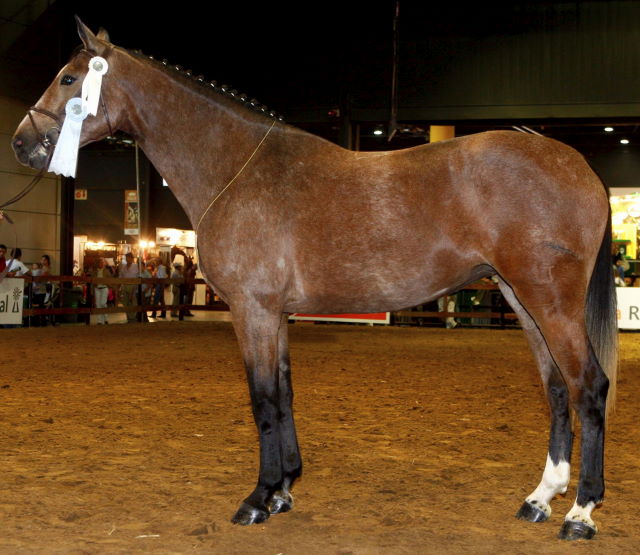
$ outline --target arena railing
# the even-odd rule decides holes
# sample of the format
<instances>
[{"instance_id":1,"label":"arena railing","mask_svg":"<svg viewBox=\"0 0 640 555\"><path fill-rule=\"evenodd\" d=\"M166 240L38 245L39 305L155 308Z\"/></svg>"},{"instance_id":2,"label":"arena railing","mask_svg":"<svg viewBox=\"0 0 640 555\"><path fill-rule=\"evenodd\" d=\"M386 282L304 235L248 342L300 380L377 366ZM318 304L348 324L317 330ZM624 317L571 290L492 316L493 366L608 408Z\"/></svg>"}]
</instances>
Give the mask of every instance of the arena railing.
<instances>
[{"instance_id":1,"label":"arena railing","mask_svg":"<svg viewBox=\"0 0 640 555\"><path fill-rule=\"evenodd\" d=\"M121 285L137 285L139 299L143 283L152 288L159 283L164 287L185 285L184 279L134 278L95 278L83 276L20 276L25 282L25 291L26 301L22 316L28 319L35 316L59 315L64 316L72 315L83 316L88 325L90 321L90 315L94 314L163 312L178 312L180 321L189 311L207 311L226 312L230 309L222 300L213 300L207 304L163 304L159 305L141 304L130 306L117 305L121 297L116 294L116 305L98 309L93 306L92 285L106 285L117 291ZM459 308L469 307L472 309L452 311L429 310L427 304L410 310L403 310L392 313L392 324L440 324L448 318L457 318L462 325L507 327L517 325L517 317L504 301L498 304L494 302L481 308L473 304L473 299L462 300L459 298L457 302ZM46 308L33 307L33 288L30 284L43 282L52 285L52 300ZM464 296L464 292L490 291L494 295L499 294L498 287L491 282L476 282L463 288L457 295ZM194 279L193 285L206 284L203 279ZM444 297L444 307L448 306L449 297ZM215 294L211 291L210 298L215 299Z\"/></svg>"},{"instance_id":2,"label":"arena railing","mask_svg":"<svg viewBox=\"0 0 640 555\"><path fill-rule=\"evenodd\" d=\"M220 301L205 305L181 304L164 304L152 305L147 303L130 306L117 305L120 301L119 288L123 285L138 285L138 298L145 298L141 293L142 285L145 284L152 288L161 283L163 287L184 285L184 279L134 278L95 278L83 276L20 276L25 282L25 288L26 306L23 310L23 317L27 318L35 316L60 315L64 316L73 315L85 316L86 324L90 323L90 315L97 314L128 313L128 312L143 313L151 311L161 312L165 311L178 312L180 320L184 319L184 315L192 310L203 311L229 311L228 305ZM97 308L93 306L92 285L107 285L116 292L116 305L104 308ZM51 285L49 306L42 308L33 306L33 287L28 284L44 282ZM204 279L195 279L192 285L205 284Z\"/></svg>"}]
</instances>

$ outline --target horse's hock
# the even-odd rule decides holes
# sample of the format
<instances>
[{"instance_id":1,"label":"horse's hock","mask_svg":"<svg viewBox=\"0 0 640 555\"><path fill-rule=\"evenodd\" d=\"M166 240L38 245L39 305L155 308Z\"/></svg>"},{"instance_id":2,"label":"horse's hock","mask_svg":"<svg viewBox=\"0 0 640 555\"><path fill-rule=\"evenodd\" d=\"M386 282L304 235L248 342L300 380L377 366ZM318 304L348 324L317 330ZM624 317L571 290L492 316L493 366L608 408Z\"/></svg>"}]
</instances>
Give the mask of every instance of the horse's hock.
<instances>
[{"instance_id":1,"label":"horse's hock","mask_svg":"<svg viewBox=\"0 0 640 555\"><path fill-rule=\"evenodd\" d=\"M267 525L254 530L231 525L228 520L256 471L255 431L239 353L229 324L166 323L149 326L138 324L104 327L67 326L52 328L1 330L5 341L12 345L12 359L30 362L4 365L0 385L3 442L0 552L184 552L196 548L215 553L387 553L554 552L554 537L575 492L575 477L565 498L556 499L549 523L533 525L512 518L523 497L533 488L547 449L547 406L533 361L520 331L424 329L296 324L290 327L296 414L305 469L295 491L296 509L290 513L273 516ZM640 350L633 334L622 338L622 376L618 407L608 434L608 501L599 512L598 549L603 552L631 552L637 547L635 506L640 494L640 482L634 448L640 440L635 422L640 396L640 377L630 369L638 364Z\"/></svg>"}]
</instances>

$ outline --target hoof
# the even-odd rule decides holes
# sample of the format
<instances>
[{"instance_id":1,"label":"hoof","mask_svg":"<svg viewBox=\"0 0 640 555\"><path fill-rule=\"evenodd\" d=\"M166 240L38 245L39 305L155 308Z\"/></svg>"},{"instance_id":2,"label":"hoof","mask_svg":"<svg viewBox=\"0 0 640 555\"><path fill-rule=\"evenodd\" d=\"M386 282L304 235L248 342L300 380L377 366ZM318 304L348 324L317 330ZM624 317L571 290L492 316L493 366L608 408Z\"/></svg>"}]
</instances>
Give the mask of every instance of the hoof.
<instances>
[{"instance_id":1,"label":"hoof","mask_svg":"<svg viewBox=\"0 0 640 555\"><path fill-rule=\"evenodd\" d=\"M558 535L559 539L567 540L592 539L596 533L596 528L583 522L566 520L563 525Z\"/></svg>"},{"instance_id":2,"label":"hoof","mask_svg":"<svg viewBox=\"0 0 640 555\"><path fill-rule=\"evenodd\" d=\"M251 506L246 503L242 503L242 504L234 516L231 520L232 523L242 525L260 524L269 518L269 513Z\"/></svg>"},{"instance_id":3,"label":"hoof","mask_svg":"<svg viewBox=\"0 0 640 555\"><path fill-rule=\"evenodd\" d=\"M539 507L527 501L525 501L522 505L519 510L515 515L517 519L524 520L530 522L544 522L549 518L549 514Z\"/></svg>"},{"instance_id":4,"label":"hoof","mask_svg":"<svg viewBox=\"0 0 640 555\"><path fill-rule=\"evenodd\" d=\"M293 497L287 492L279 491L274 493L268 505L269 513L274 514L284 513L289 511L293 508L294 504Z\"/></svg>"}]
</instances>

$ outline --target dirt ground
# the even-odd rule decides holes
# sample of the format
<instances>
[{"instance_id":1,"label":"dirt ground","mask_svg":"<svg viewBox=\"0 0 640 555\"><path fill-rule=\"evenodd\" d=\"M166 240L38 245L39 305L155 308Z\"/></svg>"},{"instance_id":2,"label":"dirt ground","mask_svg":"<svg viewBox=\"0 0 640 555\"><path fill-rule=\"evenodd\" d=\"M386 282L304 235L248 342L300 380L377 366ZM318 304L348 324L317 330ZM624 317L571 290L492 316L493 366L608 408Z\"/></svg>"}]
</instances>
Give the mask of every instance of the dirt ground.
<instances>
[{"instance_id":1,"label":"dirt ground","mask_svg":"<svg viewBox=\"0 0 640 555\"><path fill-rule=\"evenodd\" d=\"M621 335L622 371L618 393L618 408L607 435L607 502L593 514L601 532L590 542L563 543L555 537L576 493L577 466L567 496L554 501L551 521L536 525L515 520L514 513L540 479L546 456L548 417L542 387L520 331L347 326L291 324L296 416L305 472L295 488L296 507L291 513L273 516L267 523L251 527L235 527L229 521L241 499L253 488L257 474L257 442L239 352L229 322L173 322L169 323L0 330L4 360L0 374L0 466L0 553L198 553L290 555L298 554L451 553L639 553L640 529L636 508L640 495L638 410L640 402L640 334Z\"/></svg>"}]
</instances>

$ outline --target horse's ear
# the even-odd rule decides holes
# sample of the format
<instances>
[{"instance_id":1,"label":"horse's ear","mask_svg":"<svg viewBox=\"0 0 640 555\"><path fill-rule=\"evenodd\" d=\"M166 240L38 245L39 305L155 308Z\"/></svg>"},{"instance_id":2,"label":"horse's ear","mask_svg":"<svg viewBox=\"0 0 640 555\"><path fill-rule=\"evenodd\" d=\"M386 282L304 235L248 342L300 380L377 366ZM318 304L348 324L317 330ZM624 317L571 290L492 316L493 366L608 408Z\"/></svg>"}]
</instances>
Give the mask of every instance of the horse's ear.
<instances>
[{"instance_id":1,"label":"horse's ear","mask_svg":"<svg viewBox=\"0 0 640 555\"><path fill-rule=\"evenodd\" d=\"M104 43L101 42L99 34L98 38L80 19L77 15L75 17L77 24L78 33L86 50L99 55L104 48Z\"/></svg>"},{"instance_id":2,"label":"horse's ear","mask_svg":"<svg viewBox=\"0 0 640 555\"><path fill-rule=\"evenodd\" d=\"M106 42L110 42L110 39L109 34L106 29L105 29L101 27L97 35L97 38Z\"/></svg>"}]
</instances>

